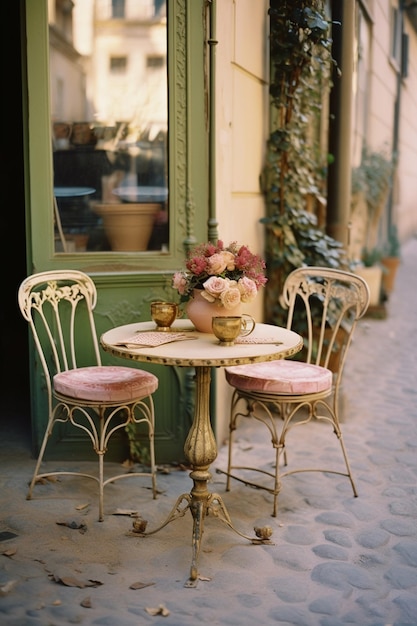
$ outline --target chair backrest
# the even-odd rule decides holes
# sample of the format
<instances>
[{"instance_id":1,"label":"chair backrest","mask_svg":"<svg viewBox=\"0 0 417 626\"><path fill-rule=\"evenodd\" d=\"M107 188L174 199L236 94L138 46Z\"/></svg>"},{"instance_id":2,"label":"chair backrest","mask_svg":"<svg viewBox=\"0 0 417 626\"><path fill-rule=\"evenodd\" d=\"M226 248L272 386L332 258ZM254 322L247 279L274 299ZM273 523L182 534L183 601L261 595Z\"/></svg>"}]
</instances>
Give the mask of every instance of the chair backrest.
<instances>
[{"instance_id":1,"label":"chair backrest","mask_svg":"<svg viewBox=\"0 0 417 626\"><path fill-rule=\"evenodd\" d=\"M100 365L101 360L93 313L97 298L97 291L91 278L82 272L74 270L57 270L43 272L29 276L21 283L18 293L18 302L23 317L28 321L45 377L49 400L51 400L52 378L53 374L77 367L77 350L81 345L84 352L88 352L89 365L95 364Z\"/></svg>"},{"instance_id":2,"label":"chair backrest","mask_svg":"<svg viewBox=\"0 0 417 626\"><path fill-rule=\"evenodd\" d=\"M318 267L304 267L294 270L287 278L283 287L282 302L288 309L287 327L301 334L304 338L305 346L301 355L306 362L324 366L332 370L340 381L348 348L357 322L366 312L369 302L369 288L365 281L355 274L340 270Z\"/></svg>"}]
</instances>

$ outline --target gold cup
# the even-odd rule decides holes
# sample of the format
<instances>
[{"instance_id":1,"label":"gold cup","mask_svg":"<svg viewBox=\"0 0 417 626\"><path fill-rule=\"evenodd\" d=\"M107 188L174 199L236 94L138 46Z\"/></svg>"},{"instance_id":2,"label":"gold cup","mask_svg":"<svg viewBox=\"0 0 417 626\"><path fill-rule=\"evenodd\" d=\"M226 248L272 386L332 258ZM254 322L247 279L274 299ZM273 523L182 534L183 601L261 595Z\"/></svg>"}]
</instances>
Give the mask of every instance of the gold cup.
<instances>
[{"instance_id":1,"label":"gold cup","mask_svg":"<svg viewBox=\"0 0 417 626\"><path fill-rule=\"evenodd\" d=\"M214 334L219 340L219 344L223 346L230 346L234 345L234 341L240 336L247 336L254 330L256 322L249 314L244 314L240 316L216 316L212 318L212 329Z\"/></svg>"},{"instance_id":2,"label":"gold cup","mask_svg":"<svg viewBox=\"0 0 417 626\"><path fill-rule=\"evenodd\" d=\"M176 303L170 302L157 301L151 303L151 316L157 327L156 330L161 331L169 331L171 326L175 320L179 315L179 308Z\"/></svg>"}]
</instances>

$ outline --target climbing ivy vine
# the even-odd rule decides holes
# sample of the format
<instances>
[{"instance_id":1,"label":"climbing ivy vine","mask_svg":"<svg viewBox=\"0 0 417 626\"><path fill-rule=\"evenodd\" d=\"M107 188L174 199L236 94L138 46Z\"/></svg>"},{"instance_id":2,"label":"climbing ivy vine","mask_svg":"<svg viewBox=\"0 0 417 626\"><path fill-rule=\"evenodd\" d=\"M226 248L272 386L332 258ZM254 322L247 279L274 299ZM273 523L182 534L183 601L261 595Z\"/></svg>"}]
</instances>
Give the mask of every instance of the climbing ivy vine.
<instances>
[{"instance_id":1,"label":"climbing ivy vine","mask_svg":"<svg viewBox=\"0 0 417 626\"><path fill-rule=\"evenodd\" d=\"M270 27L270 54L271 76L270 84L271 130L267 147L267 160L263 175L263 186L266 199L266 217L261 220L266 225L266 256L270 282L267 293L265 314L267 321L280 324L285 320L286 314L279 306L278 299L285 277L295 268L304 265L314 265L340 267L345 264L345 252L341 244L325 234L324 229L319 226L315 209L326 205L325 193L328 158L327 147L322 145L320 127L320 121L325 117L323 110L330 87L333 64L332 53L331 24L325 13L325 4L323 0L271 0L269 9Z\"/></svg>"}]
</instances>

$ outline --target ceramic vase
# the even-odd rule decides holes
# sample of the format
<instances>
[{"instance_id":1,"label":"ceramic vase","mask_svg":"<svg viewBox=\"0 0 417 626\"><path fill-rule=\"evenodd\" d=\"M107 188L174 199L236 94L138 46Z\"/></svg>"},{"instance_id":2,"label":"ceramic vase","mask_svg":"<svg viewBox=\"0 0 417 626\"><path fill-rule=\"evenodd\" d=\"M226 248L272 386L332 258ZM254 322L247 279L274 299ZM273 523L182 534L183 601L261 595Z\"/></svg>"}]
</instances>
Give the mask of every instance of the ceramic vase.
<instances>
[{"instance_id":1,"label":"ceramic vase","mask_svg":"<svg viewBox=\"0 0 417 626\"><path fill-rule=\"evenodd\" d=\"M241 315L241 304L231 309L227 309L216 302L211 303L201 296L201 290L194 289L193 296L188 302L186 306L186 312L188 317L198 331L205 333L212 333L212 318L216 316L232 316Z\"/></svg>"}]
</instances>

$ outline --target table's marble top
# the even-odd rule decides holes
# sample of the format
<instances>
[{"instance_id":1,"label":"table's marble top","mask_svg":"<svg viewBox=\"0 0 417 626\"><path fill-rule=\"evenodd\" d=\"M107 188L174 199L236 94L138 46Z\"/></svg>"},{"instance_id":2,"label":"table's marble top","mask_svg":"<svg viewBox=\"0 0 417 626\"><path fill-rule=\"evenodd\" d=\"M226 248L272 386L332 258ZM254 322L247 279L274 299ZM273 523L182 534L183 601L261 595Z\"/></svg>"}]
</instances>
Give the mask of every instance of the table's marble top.
<instances>
[{"instance_id":1,"label":"table's marble top","mask_svg":"<svg viewBox=\"0 0 417 626\"><path fill-rule=\"evenodd\" d=\"M152 321L135 323L113 328L102 335L100 341L103 348L116 356L137 361L157 363L168 365L193 367L198 366L226 366L267 361L288 357L298 352L302 347L302 339L300 335L284 328L272 325L257 323L254 332L247 337L239 340L232 346L222 346L214 335L196 332L190 320L176 320L171 328L173 332L183 331L190 334L190 340L175 341L154 347L146 346L136 347L128 341L136 332L155 331L155 325ZM128 345L121 345L124 341Z\"/></svg>"}]
</instances>

